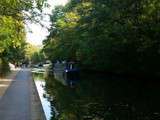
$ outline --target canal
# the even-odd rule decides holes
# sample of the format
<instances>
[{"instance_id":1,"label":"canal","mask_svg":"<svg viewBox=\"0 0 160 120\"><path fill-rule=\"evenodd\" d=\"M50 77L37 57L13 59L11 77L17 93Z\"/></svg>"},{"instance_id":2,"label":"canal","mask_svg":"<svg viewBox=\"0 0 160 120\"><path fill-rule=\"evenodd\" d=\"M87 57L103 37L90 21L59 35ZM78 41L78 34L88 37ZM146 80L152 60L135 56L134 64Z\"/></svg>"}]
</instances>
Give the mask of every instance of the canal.
<instances>
[{"instance_id":1,"label":"canal","mask_svg":"<svg viewBox=\"0 0 160 120\"><path fill-rule=\"evenodd\" d=\"M78 84L75 88L70 88L61 84L61 83L54 79L54 75L49 75L44 77L44 74L40 73L34 73L33 75L41 100L42 104L47 120L160 120L160 81L135 79L119 78L119 77L95 75L82 75L80 80Z\"/></svg>"}]
</instances>

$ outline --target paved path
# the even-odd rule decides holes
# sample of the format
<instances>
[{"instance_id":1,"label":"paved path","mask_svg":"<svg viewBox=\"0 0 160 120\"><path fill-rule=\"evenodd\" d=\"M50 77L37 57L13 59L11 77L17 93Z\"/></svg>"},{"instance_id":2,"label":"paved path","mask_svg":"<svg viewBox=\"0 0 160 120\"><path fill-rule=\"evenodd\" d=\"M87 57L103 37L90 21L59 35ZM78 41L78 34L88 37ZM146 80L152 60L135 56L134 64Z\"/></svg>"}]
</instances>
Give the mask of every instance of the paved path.
<instances>
[{"instance_id":1,"label":"paved path","mask_svg":"<svg viewBox=\"0 0 160 120\"><path fill-rule=\"evenodd\" d=\"M9 74L2 78L0 78L0 100L1 98L4 94L7 89L14 80L14 79L16 75L20 69L19 68L17 69L11 70L11 72Z\"/></svg>"},{"instance_id":2,"label":"paved path","mask_svg":"<svg viewBox=\"0 0 160 120\"><path fill-rule=\"evenodd\" d=\"M11 84L6 91L4 95L0 100L0 120L32 120L31 116L32 116L31 110L31 106L32 100L31 102L32 91L31 86L33 86L31 80L32 82L31 74L29 70L27 69L22 69L24 70L20 70L20 71L17 75L13 82Z\"/></svg>"}]
</instances>

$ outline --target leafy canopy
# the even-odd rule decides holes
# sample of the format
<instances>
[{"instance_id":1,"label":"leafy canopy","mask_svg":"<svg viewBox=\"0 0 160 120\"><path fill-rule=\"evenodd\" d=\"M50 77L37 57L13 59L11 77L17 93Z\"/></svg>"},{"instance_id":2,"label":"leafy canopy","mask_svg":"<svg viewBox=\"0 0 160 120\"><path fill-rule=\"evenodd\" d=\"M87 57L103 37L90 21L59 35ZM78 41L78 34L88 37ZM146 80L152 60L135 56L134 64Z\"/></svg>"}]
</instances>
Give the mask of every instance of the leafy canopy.
<instances>
[{"instance_id":1,"label":"leafy canopy","mask_svg":"<svg viewBox=\"0 0 160 120\"><path fill-rule=\"evenodd\" d=\"M71 0L65 7L59 6L53 10L51 18L52 25L49 36L44 42L44 51L46 55L49 59L53 60L60 59L69 59L76 60L80 62L82 67L97 70L102 70L116 72L120 72L145 73L157 73L160 69L159 63L160 57L160 49L159 42L158 38L160 37L160 4L159 0L128 0L97 0L77 1Z\"/></svg>"}]
</instances>

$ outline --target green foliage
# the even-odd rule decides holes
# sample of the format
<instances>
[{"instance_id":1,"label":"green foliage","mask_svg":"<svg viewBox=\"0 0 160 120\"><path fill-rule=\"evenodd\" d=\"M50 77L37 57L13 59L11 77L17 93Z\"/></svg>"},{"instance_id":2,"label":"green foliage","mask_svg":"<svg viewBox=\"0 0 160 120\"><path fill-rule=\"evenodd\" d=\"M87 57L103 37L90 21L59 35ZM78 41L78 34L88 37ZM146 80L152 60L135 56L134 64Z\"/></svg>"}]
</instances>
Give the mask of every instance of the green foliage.
<instances>
[{"instance_id":1,"label":"green foliage","mask_svg":"<svg viewBox=\"0 0 160 120\"><path fill-rule=\"evenodd\" d=\"M9 71L9 66L6 60L0 58L0 78L7 74Z\"/></svg>"},{"instance_id":2,"label":"green foliage","mask_svg":"<svg viewBox=\"0 0 160 120\"><path fill-rule=\"evenodd\" d=\"M0 46L0 57L1 61L2 61L0 65L1 67L0 72L5 71L4 69L7 68L8 61L14 64L18 64L22 62L25 58L25 48L26 44L25 40L26 38L26 34L24 24L27 20L29 20L39 22L37 21L40 16L44 4L46 0L5 0L1 0L0 3ZM7 67L2 67L5 66Z\"/></svg>"},{"instance_id":3,"label":"green foliage","mask_svg":"<svg viewBox=\"0 0 160 120\"><path fill-rule=\"evenodd\" d=\"M160 71L159 61L160 59L160 48L158 39L160 36L159 31L160 33L160 3L156 0L137 0L139 1L132 0L128 1L120 0L100 0L76 1L71 0L64 8L59 6L53 10L53 14L51 17L52 26L48 38L44 42L44 49L46 56L52 60L57 59L72 59L80 61L83 67L98 70L104 70L116 72L138 73L143 72L155 73Z\"/></svg>"},{"instance_id":4,"label":"green foliage","mask_svg":"<svg viewBox=\"0 0 160 120\"><path fill-rule=\"evenodd\" d=\"M3 58L4 58L9 62L15 63L24 58L24 54L25 38L25 33L24 26L22 21L19 21L11 17L8 17L4 16L0 18L0 28L1 26L0 35L0 57Z\"/></svg>"},{"instance_id":5,"label":"green foliage","mask_svg":"<svg viewBox=\"0 0 160 120\"><path fill-rule=\"evenodd\" d=\"M45 57L41 49L41 47L32 45L32 44L27 43L27 45L25 47L25 60L27 60L27 61L32 63L30 64L36 64L42 62L44 62L45 58Z\"/></svg>"},{"instance_id":6,"label":"green foliage","mask_svg":"<svg viewBox=\"0 0 160 120\"><path fill-rule=\"evenodd\" d=\"M26 19L24 20L31 20L35 19L35 17L39 16L41 11L42 11L42 9L44 5L45 3L46 5L46 0L3 0L1 1L0 2L0 16L10 16L16 19L22 20Z\"/></svg>"},{"instance_id":7,"label":"green foliage","mask_svg":"<svg viewBox=\"0 0 160 120\"><path fill-rule=\"evenodd\" d=\"M39 51L33 53L33 55L31 57L31 62L34 64L40 63L45 61L45 58L43 53L40 49Z\"/></svg>"},{"instance_id":8,"label":"green foliage","mask_svg":"<svg viewBox=\"0 0 160 120\"><path fill-rule=\"evenodd\" d=\"M34 54L35 53L39 51L41 49L39 48L38 47L33 45L29 43L27 43L25 50L25 58L31 61L32 57Z\"/></svg>"}]
</instances>

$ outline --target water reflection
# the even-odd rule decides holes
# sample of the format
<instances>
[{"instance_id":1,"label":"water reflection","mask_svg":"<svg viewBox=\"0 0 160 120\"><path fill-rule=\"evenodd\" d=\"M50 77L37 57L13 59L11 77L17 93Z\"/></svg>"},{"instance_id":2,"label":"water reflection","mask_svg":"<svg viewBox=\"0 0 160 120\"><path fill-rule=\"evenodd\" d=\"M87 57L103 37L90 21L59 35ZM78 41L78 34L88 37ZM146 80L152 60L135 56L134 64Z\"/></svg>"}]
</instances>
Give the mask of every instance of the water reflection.
<instances>
[{"instance_id":1,"label":"water reflection","mask_svg":"<svg viewBox=\"0 0 160 120\"><path fill-rule=\"evenodd\" d=\"M53 108L50 102L52 100L49 98L52 98L48 95L50 94L47 94L44 88L45 88L45 84L44 75L43 73L34 73L33 76L34 74L34 78L35 82L38 92L42 105L45 115L47 119L48 120L50 120L52 116L52 114L58 114L58 113L54 107ZM54 113L52 113L52 109L54 109Z\"/></svg>"},{"instance_id":2,"label":"water reflection","mask_svg":"<svg viewBox=\"0 0 160 120\"><path fill-rule=\"evenodd\" d=\"M51 111L50 119L53 120L159 120L160 118L160 86L159 88L160 83L156 81L152 82L151 81L137 80L131 80L113 77L95 76L82 76L81 80L76 88L71 88L64 86L60 83L55 80L53 76L48 76L45 80L44 89L45 91L43 97L49 101L50 101L50 107Z\"/></svg>"}]
</instances>

